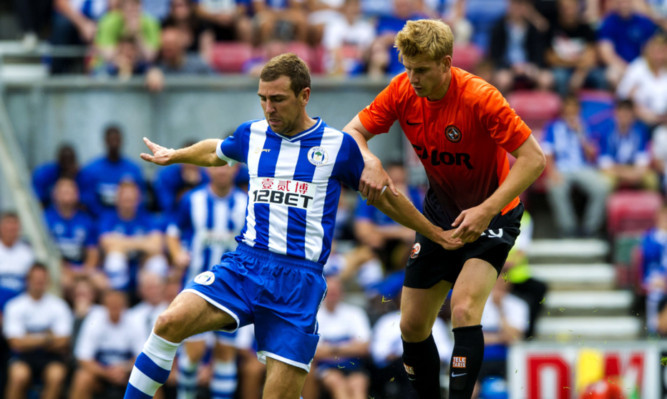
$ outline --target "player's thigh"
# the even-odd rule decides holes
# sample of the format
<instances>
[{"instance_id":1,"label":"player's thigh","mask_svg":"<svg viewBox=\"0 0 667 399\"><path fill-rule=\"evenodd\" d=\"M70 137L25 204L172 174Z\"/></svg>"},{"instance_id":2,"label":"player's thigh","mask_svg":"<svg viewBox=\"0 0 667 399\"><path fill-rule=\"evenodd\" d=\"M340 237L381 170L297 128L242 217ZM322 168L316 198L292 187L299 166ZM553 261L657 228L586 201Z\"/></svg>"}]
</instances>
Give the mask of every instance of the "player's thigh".
<instances>
[{"instance_id":1,"label":"player's thigh","mask_svg":"<svg viewBox=\"0 0 667 399\"><path fill-rule=\"evenodd\" d=\"M469 325L476 325L480 323L483 310L487 299L498 277L498 273L490 263L484 260L476 258L471 258L466 261L453 289L451 302L452 310L452 321L453 327L459 327Z\"/></svg>"},{"instance_id":2,"label":"player's thigh","mask_svg":"<svg viewBox=\"0 0 667 399\"><path fill-rule=\"evenodd\" d=\"M431 287L426 289L406 287L402 287L401 302L401 320L400 324L401 330L404 336L418 333L430 332L430 331L451 287L451 283L442 280ZM428 337L427 333L424 339Z\"/></svg>"},{"instance_id":3,"label":"player's thigh","mask_svg":"<svg viewBox=\"0 0 667 399\"><path fill-rule=\"evenodd\" d=\"M272 358L266 357L267 371L267 375L263 395L263 399L299 399L306 379L307 373L304 369L296 367Z\"/></svg>"},{"instance_id":4,"label":"player's thigh","mask_svg":"<svg viewBox=\"0 0 667 399\"><path fill-rule=\"evenodd\" d=\"M207 331L215 330L237 324L235 320L232 316L220 309L212 305L198 295L191 292L181 292L172 302L169 306L158 318L155 328L156 333L166 339L176 342L180 342L187 337Z\"/></svg>"}]
</instances>

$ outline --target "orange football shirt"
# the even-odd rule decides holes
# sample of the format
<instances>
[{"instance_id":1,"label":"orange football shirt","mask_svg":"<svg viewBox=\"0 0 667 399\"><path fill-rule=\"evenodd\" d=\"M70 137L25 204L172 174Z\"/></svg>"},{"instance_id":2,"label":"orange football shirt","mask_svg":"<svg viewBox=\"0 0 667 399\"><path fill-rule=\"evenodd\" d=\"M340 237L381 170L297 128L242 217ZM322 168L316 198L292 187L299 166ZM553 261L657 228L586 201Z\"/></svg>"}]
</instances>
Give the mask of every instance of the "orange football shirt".
<instances>
[{"instance_id":1,"label":"orange football shirt","mask_svg":"<svg viewBox=\"0 0 667 399\"><path fill-rule=\"evenodd\" d=\"M478 205L491 195L504 180L509 172L509 164L507 153L518 149L531 134L531 130L517 115L497 89L480 78L456 67L451 67L452 77L449 89L442 99L433 101L417 96L409 81L406 73L400 74L358 115L363 126L372 134L386 133L397 120L425 168L430 185L425 204L425 213L440 222L452 221L461 211ZM503 208L502 215L519 204L518 196Z\"/></svg>"}]
</instances>

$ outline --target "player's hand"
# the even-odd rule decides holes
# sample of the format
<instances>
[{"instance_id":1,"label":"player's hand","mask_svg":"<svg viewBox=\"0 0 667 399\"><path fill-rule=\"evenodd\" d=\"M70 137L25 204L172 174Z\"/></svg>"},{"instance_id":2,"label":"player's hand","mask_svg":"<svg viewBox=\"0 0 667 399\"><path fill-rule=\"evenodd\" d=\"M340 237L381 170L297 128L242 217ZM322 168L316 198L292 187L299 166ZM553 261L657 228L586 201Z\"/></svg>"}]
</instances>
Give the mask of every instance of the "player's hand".
<instances>
[{"instance_id":1,"label":"player's hand","mask_svg":"<svg viewBox=\"0 0 667 399\"><path fill-rule=\"evenodd\" d=\"M143 139L148 148L152 151L152 155L145 153L141 153L140 156L143 160L154 163L160 165L168 165L172 163L172 157L176 150L161 146L149 140L148 138L144 137Z\"/></svg>"},{"instance_id":2,"label":"player's hand","mask_svg":"<svg viewBox=\"0 0 667 399\"><path fill-rule=\"evenodd\" d=\"M456 229L452 235L452 238L460 238L465 243L470 243L476 241L487 228L494 215L488 212L480 206L479 206L463 210L452 224Z\"/></svg>"},{"instance_id":3,"label":"player's hand","mask_svg":"<svg viewBox=\"0 0 667 399\"><path fill-rule=\"evenodd\" d=\"M443 230L441 233L437 242L446 250L455 250L461 247L465 244L460 238L456 238L452 237L455 230Z\"/></svg>"},{"instance_id":4,"label":"player's hand","mask_svg":"<svg viewBox=\"0 0 667 399\"><path fill-rule=\"evenodd\" d=\"M394 183L383 168L379 159L376 158L365 161L365 166L360 179L359 190L363 197L366 198L368 205L372 205L380 196L385 186L396 196L398 196L398 192L394 185Z\"/></svg>"}]
</instances>

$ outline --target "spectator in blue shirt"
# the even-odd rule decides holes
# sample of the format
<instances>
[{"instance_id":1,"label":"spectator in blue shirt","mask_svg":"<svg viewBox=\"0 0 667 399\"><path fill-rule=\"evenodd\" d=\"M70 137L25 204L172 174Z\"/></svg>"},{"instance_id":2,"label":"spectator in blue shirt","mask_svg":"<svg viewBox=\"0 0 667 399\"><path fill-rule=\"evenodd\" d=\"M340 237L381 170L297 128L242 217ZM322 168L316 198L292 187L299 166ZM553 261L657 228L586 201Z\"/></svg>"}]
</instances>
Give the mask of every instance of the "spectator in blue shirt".
<instances>
[{"instance_id":1,"label":"spectator in blue shirt","mask_svg":"<svg viewBox=\"0 0 667 399\"><path fill-rule=\"evenodd\" d=\"M643 47L658 29L657 25L648 17L634 12L633 0L613 0L613 11L603 19L598 32L598 48L601 60L607 69L607 77L612 85L616 86L622 77L628 64L640 56Z\"/></svg>"},{"instance_id":2,"label":"spectator in blue shirt","mask_svg":"<svg viewBox=\"0 0 667 399\"><path fill-rule=\"evenodd\" d=\"M161 211L166 212L174 211L179 200L185 193L194 188L208 183L210 179L204 168L189 164L173 164L160 169L153 185L153 188L158 205ZM189 146L189 143L184 146Z\"/></svg>"},{"instance_id":3,"label":"spectator in blue shirt","mask_svg":"<svg viewBox=\"0 0 667 399\"><path fill-rule=\"evenodd\" d=\"M610 181L612 187L618 187L641 188L653 190L658 190L658 177L650 168L650 155L648 149L649 132L646 126L637 120L635 116L633 102L629 100L622 100L617 102L615 109L615 116L612 130L607 131L602 138L598 163L601 170Z\"/></svg>"},{"instance_id":4,"label":"spectator in blue shirt","mask_svg":"<svg viewBox=\"0 0 667 399\"><path fill-rule=\"evenodd\" d=\"M561 116L547 126L542 145L543 150L547 158L546 174L547 178L547 197L551 206L555 222L559 229L561 235L566 237L578 234L585 236L590 236L598 234L604 220L605 204L609 189L609 185L600 172L593 166L597 150L590 140L588 128L580 115L580 104L577 96L569 96L564 100ZM570 191L575 187L582 191L587 198L583 221L583 225L578 230L576 216Z\"/></svg>"},{"instance_id":5,"label":"spectator in blue shirt","mask_svg":"<svg viewBox=\"0 0 667 399\"><path fill-rule=\"evenodd\" d=\"M56 156L57 160L53 162L48 162L37 167L32 174L32 184L36 195L44 208L48 208L51 202L52 190L57 180L64 177L76 180L79 178L79 167L76 154L74 148L69 144L64 144L59 147Z\"/></svg>"},{"instance_id":6,"label":"spectator in blue shirt","mask_svg":"<svg viewBox=\"0 0 667 399\"><path fill-rule=\"evenodd\" d=\"M368 205L360 199L355 212L355 224L354 228L356 237L358 241L374 250L387 270L394 271L403 268L411 245L414 241L415 235L414 231L399 224L394 221L372 205ZM405 167L399 162L392 162L387 164L386 171L398 189L405 193L419 211L422 211L422 201L423 195L417 188L408 186Z\"/></svg>"},{"instance_id":7,"label":"spectator in blue shirt","mask_svg":"<svg viewBox=\"0 0 667 399\"><path fill-rule=\"evenodd\" d=\"M385 74L394 75L403 72L404 68L398 57L398 52L394 45L394 40L396 35L404 26L408 20L421 19L427 17L419 13L418 6L416 0L394 0L393 11L391 14L379 16L376 28L376 38L371 47L371 61L369 67L369 75L376 78L384 76Z\"/></svg>"},{"instance_id":8,"label":"spectator in blue shirt","mask_svg":"<svg viewBox=\"0 0 667 399\"><path fill-rule=\"evenodd\" d=\"M100 220L100 245L105 254L104 264L104 270L109 279L110 285L113 289L120 290L132 291L136 285L137 272L140 266L149 271L166 276L168 267L163 252L163 235L158 224L151 215L143 211L140 206L141 196L138 186L131 181L121 182L118 188L118 202L115 210L107 212Z\"/></svg>"},{"instance_id":9,"label":"spectator in blue shirt","mask_svg":"<svg viewBox=\"0 0 667 399\"><path fill-rule=\"evenodd\" d=\"M644 234L640 245L643 275L642 276L642 285L646 292L646 309L647 325L649 333L655 333L658 326L658 308L660 303L667 293L667 205L663 204L657 219L656 227L650 230Z\"/></svg>"},{"instance_id":10,"label":"spectator in blue shirt","mask_svg":"<svg viewBox=\"0 0 667 399\"><path fill-rule=\"evenodd\" d=\"M109 126L104 132L106 151L105 155L92 161L81 170L80 182L81 192L81 201L94 218L98 218L104 211L113 209L116 202L116 193L120 182L130 180L137 184L142 192L144 192L144 182L139 165L121 155L122 140L122 132L118 126Z\"/></svg>"},{"instance_id":11,"label":"spectator in blue shirt","mask_svg":"<svg viewBox=\"0 0 667 399\"><path fill-rule=\"evenodd\" d=\"M71 179L65 177L59 179L53 190L53 206L46 210L45 215L46 224L60 252L62 258L61 281L62 287L69 298L72 293L75 281L78 276L84 275L90 278L97 288L102 289L106 287L106 279L98 268L99 260L98 239L96 225L88 215L78 209L79 205L79 191L75 182Z\"/></svg>"}]
</instances>

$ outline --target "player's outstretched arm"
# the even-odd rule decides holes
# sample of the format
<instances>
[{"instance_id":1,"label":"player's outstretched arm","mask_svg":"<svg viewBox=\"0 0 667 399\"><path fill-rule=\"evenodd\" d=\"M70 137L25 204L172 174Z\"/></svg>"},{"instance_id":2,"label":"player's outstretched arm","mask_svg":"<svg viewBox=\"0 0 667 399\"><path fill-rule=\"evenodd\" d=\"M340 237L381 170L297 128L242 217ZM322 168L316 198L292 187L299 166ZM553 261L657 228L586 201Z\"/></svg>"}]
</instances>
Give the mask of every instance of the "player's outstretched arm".
<instances>
[{"instance_id":1,"label":"player's outstretched arm","mask_svg":"<svg viewBox=\"0 0 667 399\"><path fill-rule=\"evenodd\" d=\"M359 190L368 203L374 205L380 196L384 187L388 187L395 196L398 195L398 191L395 187L393 182L383 168L381 162L369 149L367 143L373 136L363 125L357 115L347 124L343 130L348 133L354 138L358 145L363 157L365 166L360 181Z\"/></svg>"},{"instance_id":2,"label":"player's outstretched arm","mask_svg":"<svg viewBox=\"0 0 667 399\"><path fill-rule=\"evenodd\" d=\"M411 229L416 231L437 243L447 250L452 250L461 247L464 243L459 239L453 239L451 236L454 230L445 231L429 222L423 214L417 210L411 202L406 198L404 194L398 191L398 195L393 195L386 192L381 194L375 206L388 216L397 222Z\"/></svg>"},{"instance_id":3,"label":"player's outstretched arm","mask_svg":"<svg viewBox=\"0 0 667 399\"><path fill-rule=\"evenodd\" d=\"M146 161L161 165L167 165L177 163L187 163L205 167L226 165L226 161L220 159L217 155L216 150L220 140L216 139L209 139L203 140L188 147L177 149L167 148L155 143L144 137L144 142L153 154L144 153L140 154L141 158Z\"/></svg>"}]
</instances>

